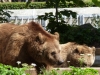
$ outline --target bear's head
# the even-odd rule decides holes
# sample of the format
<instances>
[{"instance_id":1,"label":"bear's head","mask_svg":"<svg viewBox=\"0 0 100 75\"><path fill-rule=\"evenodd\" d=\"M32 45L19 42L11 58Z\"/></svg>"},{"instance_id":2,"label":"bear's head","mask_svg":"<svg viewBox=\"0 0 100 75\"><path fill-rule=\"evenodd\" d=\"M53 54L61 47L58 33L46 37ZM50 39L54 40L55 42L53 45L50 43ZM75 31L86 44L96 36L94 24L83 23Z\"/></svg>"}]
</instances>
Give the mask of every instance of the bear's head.
<instances>
[{"instance_id":1,"label":"bear's head","mask_svg":"<svg viewBox=\"0 0 100 75\"><path fill-rule=\"evenodd\" d=\"M95 47L89 47L85 45L77 45L75 49L71 51L71 53L67 56L67 60L70 61L70 65L73 66L92 66L95 60Z\"/></svg>"},{"instance_id":2,"label":"bear's head","mask_svg":"<svg viewBox=\"0 0 100 75\"><path fill-rule=\"evenodd\" d=\"M60 48L61 50L59 43L59 35L60 34L56 33L53 35L49 34L51 35L45 35L41 33L38 33L37 38L36 36L35 40L32 41L35 41L31 43L29 47L30 48L29 51L30 54L33 59L37 62L41 63L45 63L47 65L62 64L63 62L60 57L59 55L60 53Z\"/></svg>"},{"instance_id":3,"label":"bear's head","mask_svg":"<svg viewBox=\"0 0 100 75\"><path fill-rule=\"evenodd\" d=\"M80 67L85 66L92 66L95 60L95 49L96 51L95 47L89 47L86 45L80 45L74 42L69 42L65 44L61 44L60 47L61 45L61 53L62 59L64 62L65 63L61 65L61 67L74 66L79 67L82 66Z\"/></svg>"}]
</instances>

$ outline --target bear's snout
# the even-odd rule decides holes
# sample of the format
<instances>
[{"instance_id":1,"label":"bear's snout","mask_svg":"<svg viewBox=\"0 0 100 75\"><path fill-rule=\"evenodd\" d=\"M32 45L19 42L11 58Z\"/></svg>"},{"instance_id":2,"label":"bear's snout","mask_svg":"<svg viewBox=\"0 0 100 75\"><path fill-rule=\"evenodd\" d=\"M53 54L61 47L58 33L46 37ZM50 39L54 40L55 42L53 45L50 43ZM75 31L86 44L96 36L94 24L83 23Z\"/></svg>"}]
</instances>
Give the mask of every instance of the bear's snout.
<instances>
[{"instance_id":1,"label":"bear's snout","mask_svg":"<svg viewBox=\"0 0 100 75\"><path fill-rule=\"evenodd\" d=\"M58 60L57 65L60 65L64 63L64 61L59 61Z\"/></svg>"}]
</instances>

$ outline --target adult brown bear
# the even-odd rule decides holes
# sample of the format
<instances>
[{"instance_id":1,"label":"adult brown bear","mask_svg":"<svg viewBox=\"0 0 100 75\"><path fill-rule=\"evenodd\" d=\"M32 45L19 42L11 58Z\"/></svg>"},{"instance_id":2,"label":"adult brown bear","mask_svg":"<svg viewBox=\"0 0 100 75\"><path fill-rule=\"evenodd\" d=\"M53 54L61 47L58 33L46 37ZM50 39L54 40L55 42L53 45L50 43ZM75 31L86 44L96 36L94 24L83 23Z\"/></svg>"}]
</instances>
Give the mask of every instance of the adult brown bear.
<instances>
[{"instance_id":1,"label":"adult brown bear","mask_svg":"<svg viewBox=\"0 0 100 75\"><path fill-rule=\"evenodd\" d=\"M64 63L58 67L65 67L72 66L79 67L82 66L80 67L87 66L92 66L95 60L95 49L96 51L95 47L90 47L86 45L81 45L74 42L67 42L69 43L61 44L61 51L62 61L63 59Z\"/></svg>"},{"instance_id":2,"label":"adult brown bear","mask_svg":"<svg viewBox=\"0 0 100 75\"><path fill-rule=\"evenodd\" d=\"M55 35L49 33L42 28L42 26L37 23L36 23L32 21L32 22L27 23L23 25L20 25L20 26L8 23L1 24L0 27L0 63L6 64L14 66L18 65L16 63L17 61L21 61L22 63L26 63L30 64L35 62L37 66L38 69L42 63L46 66L47 69L50 69L51 66L55 64L59 64L63 63L63 62L60 57L59 55L60 53L59 38L59 34L57 33L55 33Z\"/></svg>"}]
</instances>

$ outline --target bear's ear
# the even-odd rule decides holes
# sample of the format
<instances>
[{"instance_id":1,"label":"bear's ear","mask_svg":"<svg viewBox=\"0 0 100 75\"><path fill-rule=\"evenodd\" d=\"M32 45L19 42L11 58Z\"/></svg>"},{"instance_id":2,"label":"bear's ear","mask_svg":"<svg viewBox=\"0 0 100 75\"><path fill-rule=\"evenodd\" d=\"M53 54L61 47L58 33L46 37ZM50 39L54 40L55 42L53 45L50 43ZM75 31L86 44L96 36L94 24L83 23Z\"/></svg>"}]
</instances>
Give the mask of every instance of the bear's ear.
<instances>
[{"instance_id":1,"label":"bear's ear","mask_svg":"<svg viewBox=\"0 0 100 75\"><path fill-rule=\"evenodd\" d=\"M38 40L42 45L45 41L45 40L44 36L40 33L38 33Z\"/></svg>"},{"instance_id":2,"label":"bear's ear","mask_svg":"<svg viewBox=\"0 0 100 75\"><path fill-rule=\"evenodd\" d=\"M56 39L59 40L59 33L57 32L54 33Z\"/></svg>"},{"instance_id":3,"label":"bear's ear","mask_svg":"<svg viewBox=\"0 0 100 75\"><path fill-rule=\"evenodd\" d=\"M93 51L96 51L96 48L94 46L92 47Z\"/></svg>"}]
</instances>

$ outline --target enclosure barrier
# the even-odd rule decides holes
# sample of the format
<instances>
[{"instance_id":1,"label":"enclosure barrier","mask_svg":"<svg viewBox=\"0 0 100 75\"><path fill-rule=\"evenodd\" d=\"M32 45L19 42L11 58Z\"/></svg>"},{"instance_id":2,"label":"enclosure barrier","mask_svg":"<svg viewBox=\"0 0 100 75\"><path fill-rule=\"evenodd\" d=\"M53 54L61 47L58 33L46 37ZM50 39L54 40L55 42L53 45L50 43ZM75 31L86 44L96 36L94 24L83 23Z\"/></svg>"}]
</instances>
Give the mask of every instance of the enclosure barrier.
<instances>
[{"instance_id":1,"label":"enclosure barrier","mask_svg":"<svg viewBox=\"0 0 100 75\"><path fill-rule=\"evenodd\" d=\"M98 28L99 28L100 21L100 17L99 19L100 15L98 14L93 15L95 14L90 15L88 14L84 14L82 15L77 15L77 17L76 18L72 18L72 16L69 17L63 16L63 18L66 23L66 24L73 25L81 25L86 23L90 23L93 27ZM11 16L10 20L9 21L9 22L13 22L12 23L21 25L27 23L31 21L38 22L39 23L45 28L49 22L49 20L42 20L38 19L38 16ZM59 19L59 21L60 21L60 20Z\"/></svg>"},{"instance_id":2,"label":"enclosure barrier","mask_svg":"<svg viewBox=\"0 0 100 75\"><path fill-rule=\"evenodd\" d=\"M82 8L59 8L58 11L67 10L71 10L77 13L77 14L76 18L73 18L70 14L70 17L62 16L64 20L66 23L66 24L73 25L81 25L87 23L91 23L94 27L99 28L100 20L100 8L98 7L86 7ZM46 21L37 19L38 16L40 15L44 15L46 13L53 12L51 13L55 14L55 9L51 8L46 8L48 9L19 9L11 10L7 10L5 11L9 11L13 12L9 15L11 15L11 17L9 21L14 22L16 24L23 24L28 22L32 20L41 24L42 25L44 26L42 27L46 27L49 22L47 19Z\"/></svg>"}]
</instances>

